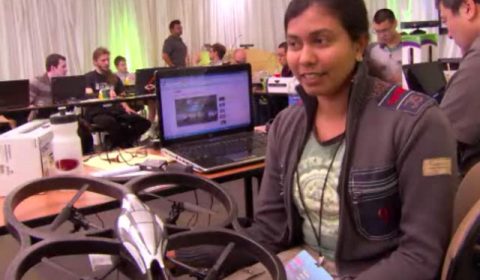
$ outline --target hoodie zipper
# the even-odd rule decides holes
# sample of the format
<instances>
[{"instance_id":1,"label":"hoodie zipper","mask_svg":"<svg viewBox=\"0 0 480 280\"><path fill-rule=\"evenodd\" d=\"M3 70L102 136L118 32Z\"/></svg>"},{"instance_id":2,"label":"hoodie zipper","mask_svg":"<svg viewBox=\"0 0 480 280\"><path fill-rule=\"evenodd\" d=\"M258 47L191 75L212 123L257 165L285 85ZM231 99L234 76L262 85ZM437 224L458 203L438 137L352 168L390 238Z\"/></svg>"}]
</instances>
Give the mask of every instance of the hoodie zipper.
<instances>
[{"instance_id":1,"label":"hoodie zipper","mask_svg":"<svg viewBox=\"0 0 480 280\"><path fill-rule=\"evenodd\" d=\"M364 108L363 106L356 104L357 100L354 99L359 97L354 94L364 94L363 90L356 88L360 86L366 86L367 89L370 88L369 84L356 85L356 81L357 77L355 77L351 85L349 95L350 95L347 115L347 119L345 137L345 150L339 182L342 182L339 186L339 196L340 200L339 215L339 227L335 255L335 261L337 272L342 270L340 264L339 257L343 245L344 225L347 221L345 215L346 207L350 207L352 203L348 203L349 174L347 174L347 169L351 166L352 154L354 150L353 145L358 126L358 118L361 114ZM360 90L363 92L355 93L356 90Z\"/></svg>"},{"instance_id":2,"label":"hoodie zipper","mask_svg":"<svg viewBox=\"0 0 480 280\"><path fill-rule=\"evenodd\" d=\"M303 137L300 143L295 149L296 155L293 167L288 170L286 170L287 176L285 176L285 183L289 182L285 189L286 203L289 210L287 211L288 215L289 227L292 232L293 228L293 216L294 205L292 201L293 197L293 185L294 187L293 179L296 168L301 158L302 151L307 141L309 132L312 131L308 124L308 114L305 119L307 119L305 127L305 132L303 133ZM293 242L293 231L289 237L289 243ZM285 158L288 160L288 156Z\"/></svg>"}]
</instances>

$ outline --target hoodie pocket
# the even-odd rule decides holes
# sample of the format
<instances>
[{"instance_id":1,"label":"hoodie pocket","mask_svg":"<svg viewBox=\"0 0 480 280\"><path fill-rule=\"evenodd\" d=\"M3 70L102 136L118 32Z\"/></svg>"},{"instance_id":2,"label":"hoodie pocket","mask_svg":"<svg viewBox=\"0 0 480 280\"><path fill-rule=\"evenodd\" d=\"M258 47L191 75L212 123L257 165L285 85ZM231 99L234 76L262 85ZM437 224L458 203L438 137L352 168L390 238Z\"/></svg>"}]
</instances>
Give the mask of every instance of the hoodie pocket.
<instances>
[{"instance_id":1,"label":"hoodie pocket","mask_svg":"<svg viewBox=\"0 0 480 280\"><path fill-rule=\"evenodd\" d=\"M372 240L383 240L391 238L397 235L401 212L401 206L398 188L398 178L394 166L366 169L353 169L350 174L349 189L356 226L360 233L366 238Z\"/></svg>"}]
</instances>

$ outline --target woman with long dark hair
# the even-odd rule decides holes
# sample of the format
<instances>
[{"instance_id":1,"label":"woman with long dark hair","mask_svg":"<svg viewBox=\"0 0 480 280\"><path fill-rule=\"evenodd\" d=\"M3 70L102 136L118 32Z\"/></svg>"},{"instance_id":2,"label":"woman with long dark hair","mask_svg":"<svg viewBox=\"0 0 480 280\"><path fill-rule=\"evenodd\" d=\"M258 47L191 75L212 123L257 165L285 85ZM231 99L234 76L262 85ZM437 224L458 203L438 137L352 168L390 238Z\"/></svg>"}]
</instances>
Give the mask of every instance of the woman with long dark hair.
<instances>
[{"instance_id":1,"label":"woman with long dark hair","mask_svg":"<svg viewBox=\"0 0 480 280\"><path fill-rule=\"evenodd\" d=\"M276 253L298 246L306 247L331 274L339 279L434 279L439 271L450 238L453 201L457 180L455 142L447 120L438 109L434 100L422 94L405 90L371 77L362 61L364 49L368 42L368 26L367 11L363 0L293 0L288 7L284 21L288 46L287 57L288 65L301 84L297 87L304 104L291 107L281 112L271 126L264 175L258 198L254 223L247 230L249 236Z\"/></svg>"}]
</instances>

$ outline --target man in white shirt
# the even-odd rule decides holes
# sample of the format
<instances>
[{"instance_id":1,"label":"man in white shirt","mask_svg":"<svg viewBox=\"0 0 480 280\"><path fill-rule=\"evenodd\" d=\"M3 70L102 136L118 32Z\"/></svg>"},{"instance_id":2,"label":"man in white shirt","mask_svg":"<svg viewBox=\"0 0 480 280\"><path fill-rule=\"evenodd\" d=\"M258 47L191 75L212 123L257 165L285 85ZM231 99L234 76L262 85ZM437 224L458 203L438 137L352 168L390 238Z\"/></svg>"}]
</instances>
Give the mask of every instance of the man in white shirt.
<instances>
[{"instance_id":1,"label":"man in white shirt","mask_svg":"<svg viewBox=\"0 0 480 280\"><path fill-rule=\"evenodd\" d=\"M373 20L373 29L377 36L377 42L369 45L365 53L365 57L371 75L379 78L387 82L398 84L402 84L402 59L401 36L397 31L397 21L393 12L388 9L380 9L375 14Z\"/></svg>"}]
</instances>

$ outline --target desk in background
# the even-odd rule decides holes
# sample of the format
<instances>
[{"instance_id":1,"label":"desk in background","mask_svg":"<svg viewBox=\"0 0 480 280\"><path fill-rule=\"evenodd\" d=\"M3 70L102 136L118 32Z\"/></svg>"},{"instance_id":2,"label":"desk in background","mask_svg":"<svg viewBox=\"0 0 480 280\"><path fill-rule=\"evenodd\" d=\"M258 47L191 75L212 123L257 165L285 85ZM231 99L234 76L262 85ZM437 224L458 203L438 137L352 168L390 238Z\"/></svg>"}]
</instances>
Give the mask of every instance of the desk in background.
<instances>
[{"instance_id":1,"label":"desk in background","mask_svg":"<svg viewBox=\"0 0 480 280\"><path fill-rule=\"evenodd\" d=\"M289 99L292 95L284 93L268 93L262 89L254 88L253 93L255 125L263 125L270 120L275 118L278 113L289 106Z\"/></svg>"},{"instance_id":2,"label":"desk in background","mask_svg":"<svg viewBox=\"0 0 480 280\"><path fill-rule=\"evenodd\" d=\"M21 112L36 110L47 110L56 109L64 107L86 107L101 104L117 103L143 100L147 100L156 99L156 94L144 94L146 95L141 95L129 97L119 97L112 99L89 99L69 102L64 104L55 104L43 106L33 106L20 108L8 109L0 109L0 114L6 113Z\"/></svg>"}]
</instances>

